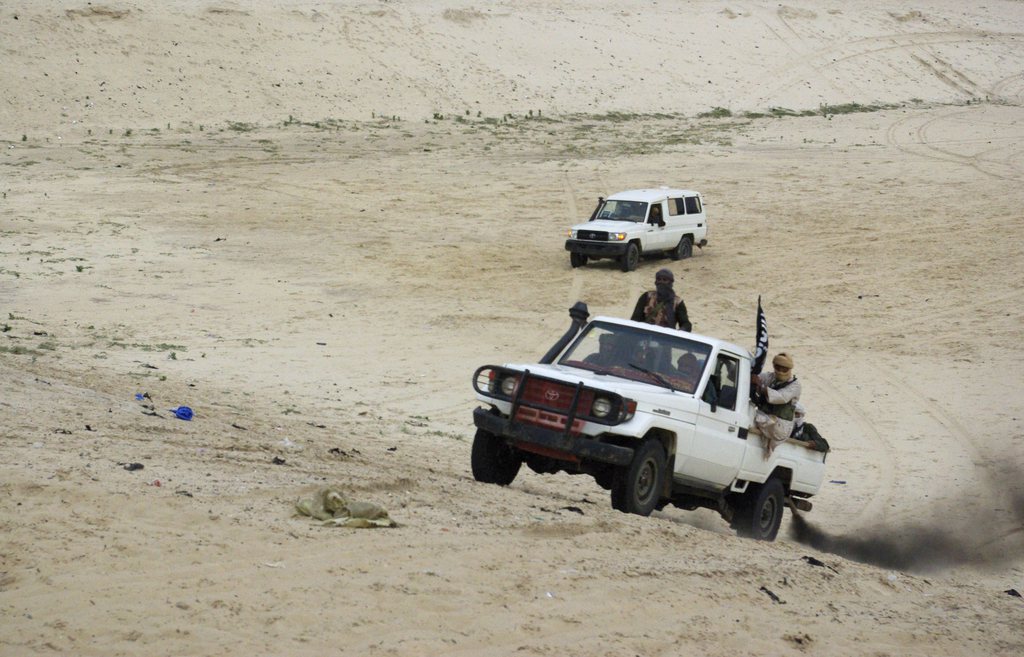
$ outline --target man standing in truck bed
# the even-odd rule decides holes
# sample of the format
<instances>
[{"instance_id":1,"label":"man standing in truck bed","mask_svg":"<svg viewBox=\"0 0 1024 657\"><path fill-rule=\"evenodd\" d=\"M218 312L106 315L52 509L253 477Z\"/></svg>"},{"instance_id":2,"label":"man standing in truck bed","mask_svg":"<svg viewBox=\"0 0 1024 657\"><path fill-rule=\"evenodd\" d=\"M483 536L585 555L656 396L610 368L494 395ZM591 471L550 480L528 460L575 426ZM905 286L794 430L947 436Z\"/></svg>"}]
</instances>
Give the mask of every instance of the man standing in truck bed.
<instances>
[{"instance_id":1,"label":"man standing in truck bed","mask_svg":"<svg viewBox=\"0 0 1024 657\"><path fill-rule=\"evenodd\" d=\"M682 297L677 295L673 289L674 275L669 269L663 268L656 273L655 280L655 289L644 293L639 297L630 320L649 323L670 328L678 328L685 331L692 331L692 326L688 318L687 310Z\"/></svg>"}]
</instances>

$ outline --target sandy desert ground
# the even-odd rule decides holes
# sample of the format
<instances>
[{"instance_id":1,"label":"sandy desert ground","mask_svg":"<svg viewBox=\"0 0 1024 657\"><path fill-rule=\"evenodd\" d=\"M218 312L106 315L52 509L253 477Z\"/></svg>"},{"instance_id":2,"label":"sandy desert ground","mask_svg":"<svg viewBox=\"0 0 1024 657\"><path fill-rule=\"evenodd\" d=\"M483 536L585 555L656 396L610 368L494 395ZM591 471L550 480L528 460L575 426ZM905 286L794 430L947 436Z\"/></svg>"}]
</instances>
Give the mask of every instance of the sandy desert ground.
<instances>
[{"instance_id":1,"label":"sandy desert ground","mask_svg":"<svg viewBox=\"0 0 1024 657\"><path fill-rule=\"evenodd\" d=\"M1024 310L1024 3L894 2L572 2L127 0L106 2L0 1L0 638L0 655L892 655L1020 655L1024 647L1024 457ZM697 331L753 347L757 297L765 303L773 349L793 352L809 415L833 445L826 481L802 532L788 517L775 544L738 539L716 514L667 508L645 519L612 511L607 493L587 478L524 473L508 488L478 484L470 474L472 371L483 363L536 361L568 326L567 308L580 299L596 314L625 316L660 266L673 269ZM562 246L566 227L587 217L598 195L661 184L699 189L707 198L711 242L688 260L649 259L629 274L606 262L572 270ZM397 529L327 529L292 512L295 500L327 484L388 508ZM196 412L188 423L168 411L183 404Z\"/></svg>"}]
</instances>

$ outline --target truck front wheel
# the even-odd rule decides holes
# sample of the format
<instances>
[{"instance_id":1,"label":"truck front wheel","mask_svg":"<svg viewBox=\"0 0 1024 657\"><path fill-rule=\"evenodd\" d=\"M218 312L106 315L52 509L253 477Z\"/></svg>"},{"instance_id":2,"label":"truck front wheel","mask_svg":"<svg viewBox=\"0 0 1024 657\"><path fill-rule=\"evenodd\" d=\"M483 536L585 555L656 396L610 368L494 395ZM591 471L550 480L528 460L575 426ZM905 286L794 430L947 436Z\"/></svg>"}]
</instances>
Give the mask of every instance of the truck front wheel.
<instances>
[{"instance_id":1,"label":"truck front wheel","mask_svg":"<svg viewBox=\"0 0 1024 657\"><path fill-rule=\"evenodd\" d=\"M739 536L766 541L774 541L780 528L785 502L785 491L781 482L775 478L771 478L762 485L752 485L740 500L733 519L732 525Z\"/></svg>"},{"instance_id":2,"label":"truck front wheel","mask_svg":"<svg viewBox=\"0 0 1024 657\"><path fill-rule=\"evenodd\" d=\"M574 252L570 252L570 263L573 268L577 268L586 265L588 261L588 257L587 255Z\"/></svg>"},{"instance_id":3,"label":"truck front wheel","mask_svg":"<svg viewBox=\"0 0 1024 657\"><path fill-rule=\"evenodd\" d=\"M662 445L656 440L645 440L635 451L633 460L629 466L618 469L611 487L611 499L613 508L626 513L648 516L658 505L664 484L666 465L666 457Z\"/></svg>"},{"instance_id":4,"label":"truck front wheel","mask_svg":"<svg viewBox=\"0 0 1024 657\"><path fill-rule=\"evenodd\" d=\"M522 460L516 450L505 443L505 441L491 433L482 429L478 429L475 436L471 453L471 468L474 477L477 481L505 486L509 485L515 479L522 464Z\"/></svg>"}]
</instances>

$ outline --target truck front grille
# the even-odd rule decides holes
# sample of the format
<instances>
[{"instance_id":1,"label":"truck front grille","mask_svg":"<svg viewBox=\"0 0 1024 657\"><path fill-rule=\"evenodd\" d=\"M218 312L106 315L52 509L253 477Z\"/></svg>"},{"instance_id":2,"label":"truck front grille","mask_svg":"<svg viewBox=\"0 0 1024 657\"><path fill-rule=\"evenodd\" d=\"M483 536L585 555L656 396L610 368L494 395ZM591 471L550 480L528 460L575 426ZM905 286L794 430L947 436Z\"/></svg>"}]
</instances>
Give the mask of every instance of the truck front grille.
<instances>
[{"instance_id":1,"label":"truck front grille","mask_svg":"<svg viewBox=\"0 0 1024 657\"><path fill-rule=\"evenodd\" d=\"M561 430L565 430L568 414L577 390L576 386L539 378L527 378L525 388L522 392L515 419L528 424ZM588 415L594 399L594 390L581 389L575 415ZM574 420L570 432L577 433L583 423L577 416Z\"/></svg>"}]
</instances>

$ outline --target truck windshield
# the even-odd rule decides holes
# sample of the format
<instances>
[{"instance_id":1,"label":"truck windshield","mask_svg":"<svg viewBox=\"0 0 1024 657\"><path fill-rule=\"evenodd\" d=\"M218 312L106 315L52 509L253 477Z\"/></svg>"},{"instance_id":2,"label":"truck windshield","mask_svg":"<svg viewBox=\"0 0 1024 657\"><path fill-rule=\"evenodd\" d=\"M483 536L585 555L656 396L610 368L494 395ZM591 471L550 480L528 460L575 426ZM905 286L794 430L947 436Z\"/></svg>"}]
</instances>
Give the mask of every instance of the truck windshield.
<instances>
[{"instance_id":1,"label":"truck windshield","mask_svg":"<svg viewBox=\"0 0 1024 657\"><path fill-rule=\"evenodd\" d=\"M603 219L619 221L627 221L640 223L644 221L647 215L648 203L639 201L607 200L600 209L597 214L597 219Z\"/></svg>"},{"instance_id":2,"label":"truck windshield","mask_svg":"<svg viewBox=\"0 0 1024 657\"><path fill-rule=\"evenodd\" d=\"M559 360L558 364L593 371L600 374L638 381L687 393L695 393L711 352L711 345L694 340L613 324L593 321Z\"/></svg>"}]
</instances>

